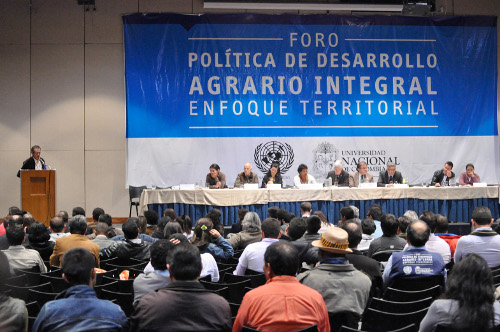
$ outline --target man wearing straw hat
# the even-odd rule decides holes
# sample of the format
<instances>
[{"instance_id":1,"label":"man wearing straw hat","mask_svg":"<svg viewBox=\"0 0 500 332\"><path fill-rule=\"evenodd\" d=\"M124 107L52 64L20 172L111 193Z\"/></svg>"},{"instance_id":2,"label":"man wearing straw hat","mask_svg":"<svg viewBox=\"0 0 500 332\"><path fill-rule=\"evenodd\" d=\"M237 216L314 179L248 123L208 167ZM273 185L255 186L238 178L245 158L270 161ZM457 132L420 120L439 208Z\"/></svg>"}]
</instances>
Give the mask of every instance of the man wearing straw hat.
<instances>
[{"instance_id":1,"label":"man wearing straw hat","mask_svg":"<svg viewBox=\"0 0 500 332\"><path fill-rule=\"evenodd\" d=\"M344 312L351 313L355 321L362 314L368 301L371 284L370 278L362 272L355 269L353 265L349 263L345 254L353 252L348 247L348 235L346 231L337 227L332 227L322 234L321 239L312 242L312 246L317 247L318 251L319 264L312 270L299 274L297 278L303 284L316 290L322 295L327 307L330 318L334 314ZM329 323L336 323L332 321Z\"/></svg>"}]
</instances>

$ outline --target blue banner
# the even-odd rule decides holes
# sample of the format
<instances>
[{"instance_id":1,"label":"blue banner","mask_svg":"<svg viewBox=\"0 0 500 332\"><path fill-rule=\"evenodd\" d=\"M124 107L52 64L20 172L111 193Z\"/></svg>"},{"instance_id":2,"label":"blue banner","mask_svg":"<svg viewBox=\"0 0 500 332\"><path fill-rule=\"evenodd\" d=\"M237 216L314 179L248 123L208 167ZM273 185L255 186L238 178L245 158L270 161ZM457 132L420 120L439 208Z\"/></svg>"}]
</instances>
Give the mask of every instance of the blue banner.
<instances>
[{"instance_id":1,"label":"blue banner","mask_svg":"<svg viewBox=\"0 0 500 332\"><path fill-rule=\"evenodd\" d=\"M124 17L127 123L127 138L170 137L260 137L439 136L497 136L497 60L496 17L435 17L296 15L263 15L241 14L221 15L133 14Z\"/></svg>"}]
</instances>

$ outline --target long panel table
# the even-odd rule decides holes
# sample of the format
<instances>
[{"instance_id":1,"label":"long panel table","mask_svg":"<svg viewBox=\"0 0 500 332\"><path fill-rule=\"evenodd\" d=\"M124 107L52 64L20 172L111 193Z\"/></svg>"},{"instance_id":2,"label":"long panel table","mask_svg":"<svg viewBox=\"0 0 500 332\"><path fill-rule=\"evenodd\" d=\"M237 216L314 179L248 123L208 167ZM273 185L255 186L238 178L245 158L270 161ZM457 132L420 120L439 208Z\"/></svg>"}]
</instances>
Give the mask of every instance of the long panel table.
<instances>
[{"instance_id":1,"label":"long panel table","mask_svg":"<svg viewBox=\"0 0 500 332\"><path fill-rule=\"evenodd\" d=\"M235 189L209 189L203 188L190 190L148 189L144 190L140 199L140 210L155 209L161 215L166 208L173 208L178 215L188 214L194 221L202 217L213 208L219 208L222 212L224 225L230 225L237 220L237 212L241 207L258 213L262 220L268 217L267 209L272 206L283 208L297 215L300 215L300 203L307 201L311 202L314 211L321 210L331 223L336 223L340 218L340 209L347 204L354 205L360 209L360 217L364 217L370 205L375 203L381 205L384 213L392 213L399 217L407 210L414 210L419 214L425 210L429 210L446 215L450 221L459 222L466 222L470 221L473 209L478 206L489 206L495 219L499 216L499 186L490 186L486 187L448 187L438 188L432 187L386 188L337 188L333 187L318 189L285 189L277 190L257 189L253 190Z\"/></svg>"}]
</instances>

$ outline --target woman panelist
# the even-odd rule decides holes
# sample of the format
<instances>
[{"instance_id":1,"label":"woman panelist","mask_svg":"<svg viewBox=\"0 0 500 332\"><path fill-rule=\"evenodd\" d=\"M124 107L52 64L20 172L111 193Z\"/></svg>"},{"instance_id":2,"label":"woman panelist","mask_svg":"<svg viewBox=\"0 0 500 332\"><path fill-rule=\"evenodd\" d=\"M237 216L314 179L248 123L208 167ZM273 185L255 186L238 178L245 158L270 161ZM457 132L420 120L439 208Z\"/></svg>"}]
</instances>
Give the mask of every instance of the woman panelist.
<instances>
[{"instance_id":1,"label":"woman panelist","mask_svg":"<svg viewBox=\"0 0 500 332\"><path fill-rule=\"evenodd\" d=\"M474 166L472 163L470 163L466 165L466 172L461 173L459 177L459 185L462 186L473 185L473 183L479 183L480 181L480 176L473 171L475 171Z\"/></svg>"},{"instance_id":2,"label":"woman panelist","mask_svg":"<svg viewBox=\"0 0 500 332\"><path fill-rule=\"evenodd\" d=\"M206 177L206 187L213 189L219 189L226 188L226 177L224 173L220 172L220 168L219 165L215 164L210 165L210 172Z\"/></svg>"},{"instance_id":3,"label":"woman panelist","mask_svg":"<svg viewBox=\"0 0 500 332\"><path fill-rule=\"evenodd\" d=\"M279 168L279 164L275 162L273 162L270 168L264 177L262 183L261 188L267 188L268 183L269 184L282 184L282 179Z\"/></svg>"},{"instance_id":4,"label":"woman panelist","mask_svg":"<svg viewBox=\"0 0 500 332\"><path fill-rule=\"evenodd\" d=\"M300 164L298 168L298 172L299 174L294 177L294 183L295 187L297 187L301 184L315 184L317 183L313 176L309 175L308 174L308 169L307 165L303 164Z\"/></svg>"}]
</instances>

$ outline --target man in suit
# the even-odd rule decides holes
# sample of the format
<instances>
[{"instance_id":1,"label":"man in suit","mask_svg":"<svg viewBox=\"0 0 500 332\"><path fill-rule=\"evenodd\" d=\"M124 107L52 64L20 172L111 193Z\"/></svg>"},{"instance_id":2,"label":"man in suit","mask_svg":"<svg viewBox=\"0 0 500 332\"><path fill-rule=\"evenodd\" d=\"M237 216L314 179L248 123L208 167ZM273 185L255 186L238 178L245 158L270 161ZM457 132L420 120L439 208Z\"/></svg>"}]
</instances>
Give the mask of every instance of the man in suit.
<instances>
[{"instance_id":1,"label":"man in suit","mask_svg":"<svg viewBox=\"0 0 500 332\"><path fill-rule=\"evenodd\" d=\"M343 164L341 160L336 160L334 164L334 170L329 172L327 176L327 178L332 178L332 184L338 183L336 184L340 187L345 187L349 186L349 173L343 169Z\"/></svg>"},{"instance_id":2,"label":"man in suit","mask_svg":"<svg viewBox=\"0 0 500 332\"><path fill-rule=\"evenodd\" d=\"M447 161L444 166L442 170L439 170L434 173L431 183L431 186L435 186L437 187L444 186L448 186L449 184L449 180L455 178L455 174L452 172L453 164L451 161Z\"/></svg>"},{"instance_id":3,"label":"man in suit","mask_svg":"<svg viewBox=\"0 0 500 332\"><path fill-rule=\"evenodd\" d=\"M403 183L403 178L400 172L396 171L396 164L393 162L388 162L387 164L386 171L382 171L380 172L377 184L378 187L393 187L394 182L395 183L399 183L399 184Z\"/></svg>"},{"instance_id":4,"label":"man in suit","mask_svg":"<svg viewBox=\"0 0 500 332\"><path fill-rule=\"evenodd\" d=\"M367 166L366 162L361 161L357 163L357 172L350 174L349 179L349 186L352 187L358 187L360 183L372 183L374 182L373 177L371 174L367 173Z\"/></svg>"},{"instance_id":5,"label":"man in suit","mask_svg":"<svg viewBox=\"0 0 500 332\"><path fill-rule=\"evenodd\" d=\"M36 145L31 148L31 152L32 156L23 162L23 164L21 168L23 170L44 170L46 169L46 165L44 159L40 157L41 150L41 146ZM20 169L17 174L17 177L20 177Z\"/></svg>"}]
</instances>

